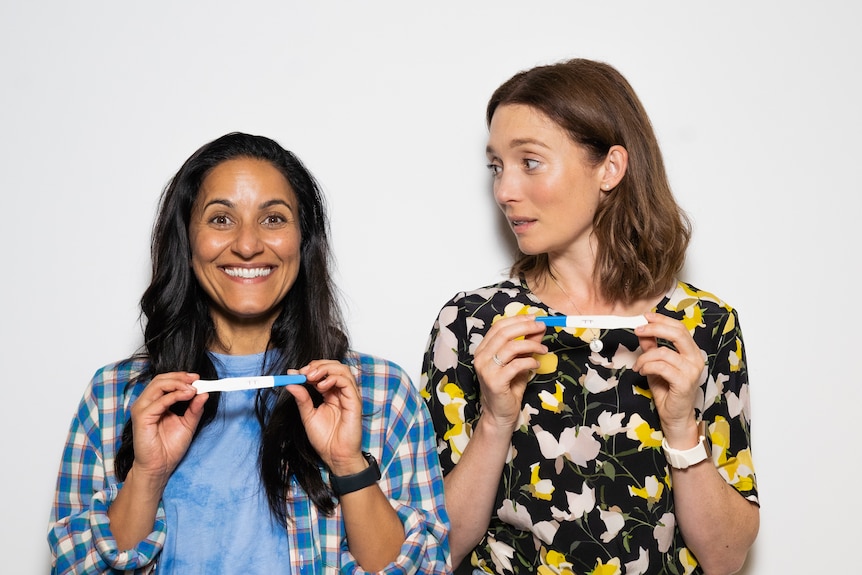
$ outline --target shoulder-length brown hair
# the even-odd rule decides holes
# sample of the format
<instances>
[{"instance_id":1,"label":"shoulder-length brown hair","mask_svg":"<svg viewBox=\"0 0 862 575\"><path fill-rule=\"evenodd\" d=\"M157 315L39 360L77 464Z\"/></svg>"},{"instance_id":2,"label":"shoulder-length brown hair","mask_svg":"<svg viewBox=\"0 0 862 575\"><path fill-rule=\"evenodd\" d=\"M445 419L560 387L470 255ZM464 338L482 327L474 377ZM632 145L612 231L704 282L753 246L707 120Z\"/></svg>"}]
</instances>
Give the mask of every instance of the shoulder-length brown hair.
<instances>
[{"instance_id":1,"label":"shoulder-length brown hair","mask_svg":"<svg viewBox=\"0 0 862 575\"><path fill-rule=\"evenodd\" d=\"M611 65L586 59L573 59L555 64L536 67L516 74L497 89L487 104L486 119L489 126L497 107L508 104L527 105L541 112L566 131L572 140L586 149L591 162L596 165L604 160L612 146L619 145L628 151L628 165L624 177L600 204L593 221L597 244L595 278L603 296L610 301L631 302L639 298L656 296L669 288L682 267L691 234L691 225L687 216L674 199L667 177L660 149L647 113L627 80ZM549 271L547 254L528 255L521 253L512 267L512 275L532 275Z\"/></svg>"}]
</instances>

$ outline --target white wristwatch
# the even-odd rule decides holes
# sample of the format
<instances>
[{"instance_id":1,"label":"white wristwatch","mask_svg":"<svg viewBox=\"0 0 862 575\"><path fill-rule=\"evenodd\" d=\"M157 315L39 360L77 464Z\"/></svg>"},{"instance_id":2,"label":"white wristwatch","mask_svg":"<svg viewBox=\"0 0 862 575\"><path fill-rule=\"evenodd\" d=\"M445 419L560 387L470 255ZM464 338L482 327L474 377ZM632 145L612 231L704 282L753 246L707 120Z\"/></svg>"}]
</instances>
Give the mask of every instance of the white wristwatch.
<instances>
[{"instance_id":1,"label":"white wristwatch","mask_svg":"<svg viewBox=\"0 0 862 575\"><path fill-rule=\"evenodd\" d=\"M700 435L698 444L690 449L684 450L675 449L669 446L665 438L662 439L662 446L666 459L670 466L676 469L685 469L703 461L711 456L711 451L707 439L704 435Z\"/></svg>"}]
</instances>

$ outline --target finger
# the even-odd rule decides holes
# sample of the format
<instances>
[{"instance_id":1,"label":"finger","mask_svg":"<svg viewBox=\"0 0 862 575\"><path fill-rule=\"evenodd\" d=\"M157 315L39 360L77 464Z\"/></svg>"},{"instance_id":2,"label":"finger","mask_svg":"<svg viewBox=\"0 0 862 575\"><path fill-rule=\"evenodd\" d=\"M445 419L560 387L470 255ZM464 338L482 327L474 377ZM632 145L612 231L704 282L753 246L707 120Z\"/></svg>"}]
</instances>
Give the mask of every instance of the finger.
<instances>
[{"instance_id":1,"label":"finger","mask_svg":"<svg viewBox=\"0 0 862 575\"><path fill-rule=\"evenodd\" d=\"M332 360L315 360L299 371L305 374L310 384L323 394L335 388L345 395L351 397L358 397L359 393L353 373L350 367L342 363Z\"/></svg>"},{"instance_id":2,"label":"finger","mask_svg":"<svg viewBox=\"0 0 862 575\"><path fill-rule=\"evenodd\" d=\"M538 342L530 340L510 340L497 347L489 345L481 349L477 348L476 353L476 357L481 362L488 364L492 363L499 367L503 367L518 358L531 358L536 354L542 355L548 352L548 348L544 345Z\"/></svg>"},{"instance_id":3,"label":"finger","mask_svg":"<svg viewBox=\"0 0 862 575\"><path fill-rule=\"evenodd\" d=\"M648 322L646 325L638 326L635 331L636 334L663 339L672 343L676 348L682 352L687 348L696 348L696 345L687 327L679 320L658 314L654 313L649 313L645 315Z\"/></svg>"},{"instance_id":4,"label":"finger","mask_svg":"<svg viewBox=\"0 0 862 575\"><path fill-rule=\"evenodd\" d=\"M494 322L482 341L487 341L491 344L501 345L502 342L543 334L547 329L545 325L540 323L535 320L536 315L523 315L503 318Z\"/></svg>"},{"instance_id":5,"label":"finger","mask_svg":"<svg viewBox=\"0 0 862 575\"><path fill-rule=\"evenodd\" d=\"M166 374L160 374L152 379L132 406L132 413L137 414L139 418L143 416L160 416L172 406L180 402L186 402L191 400L196 396L197 390L190 384L200 378L197 374L181 372L174 372ZM205 402L208 395L202 397L200 405Z\"/></svg>"},{"instance_id":6,"label":"finger","mask_svg":"<svg viewBox=\"0 0 862 575\"><path fill-rule=\"evenodd\" d=\"M302 421L307 421L308 418L312 416L316 408L308 391L303 385L290 385L283 388L285 392L290 393L295 399L300 415Z\"/></svg>"}]
</instances>

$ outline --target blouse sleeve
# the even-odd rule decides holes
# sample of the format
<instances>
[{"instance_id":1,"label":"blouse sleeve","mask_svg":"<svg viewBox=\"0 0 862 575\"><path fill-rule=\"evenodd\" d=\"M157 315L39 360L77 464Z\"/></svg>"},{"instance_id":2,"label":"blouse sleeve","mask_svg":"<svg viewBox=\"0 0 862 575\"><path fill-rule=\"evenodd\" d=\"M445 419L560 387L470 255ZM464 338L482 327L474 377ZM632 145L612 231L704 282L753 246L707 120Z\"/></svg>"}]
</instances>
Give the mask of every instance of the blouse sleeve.
<instances>
[{"instance_id":1,"label":"blouse sleeve","mask_svg":"<svg viewBox=\"0 0 862 575\"><path fill-rule=\"evenodd\" d=\"M449 522L445 507L442 476L435 446L434 430L427 410L417 389L405 372L395 364L363 355L361 360L363 412L369 415L365 420L364 439L365 448L378 458L381 474L380 486L403 523L406 537L396 560L384 569L381 573L406 573L431 574L450 573L448 536ZM359 574L364 573L348 550L345 539L342 545L342 572Z\"/></svg>"},{"instance_id":2,"label":"blouse sleeve","mask_svg":"<svg viewBox=\"0 0 862 575\"><path fill-rule=\"evenodd\" d=\"M758 504L757 488L751 449L751 421L747 359L736 309L726 306L712 334L712 344L706 360L708 368L707 380L704 389L702 413L711 443L713 461L726 481L735 488L748 500Z\"/></svg>"},{"instance_id":3,"label":"blouse sleeve","mask_svg":"<svg viewBox=\"0 0 862 575\"><path fill-rule=\"evenodd\" d=\"M70 427L62 456L50 518L48 540L52 555L52 574L92 574L113 573L142 574L150 572L166 538L164 509L160 506L152 533L133 549L120 551L110 529L107 511L120 489L113 472L113 457L126 418L121 396L116 393L116 371L105 369L98 372L89 385Z\"/></svg>"},{"instance_id":4,"label":"blouse sleeve","mask_svg":"<svg viewBox=\"0 0 862 575\"><path fill-rule=\"evenodd\" d=\"M460 459L472 433L472 426L478 416L479 392L473 361L473 352L486 331L484 321L477 317L467 315L458 303L462 294L449 301L441 310L432 328L423 360L422 371L423 396L429 409L437 437L439 456L444 475L448 473Z\"/></svg>"}]
</instances>

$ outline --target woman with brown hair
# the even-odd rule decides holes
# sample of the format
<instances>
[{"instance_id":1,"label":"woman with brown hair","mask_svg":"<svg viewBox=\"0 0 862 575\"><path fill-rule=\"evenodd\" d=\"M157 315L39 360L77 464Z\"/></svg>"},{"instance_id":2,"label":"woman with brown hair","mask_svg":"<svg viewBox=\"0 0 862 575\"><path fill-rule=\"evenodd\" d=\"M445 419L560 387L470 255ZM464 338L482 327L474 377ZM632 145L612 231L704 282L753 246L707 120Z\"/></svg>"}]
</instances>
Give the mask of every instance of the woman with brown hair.
<instances>
[{"instance_id":1,"label":"woman with brown hair","mask_svg":"<svg viewBox=\"0 0 862 575\"><path fill-rule=\"evenodd\" d=\"M750 447L747 364L736 310L715 296L678 279L690 237L690 223L672 195L652 124L629 83L611 65L577 59L520 72L495 90L486 110L489 129L487 154L495 198L517 240L520 253L505 281L455 295L442 309L434 325L424 359L422 376L436 429L452 529L450 538L454 565L464 562L484 573L732 573L740 569L759 529L759 507Z\"/></svg>"}]
</instances>

